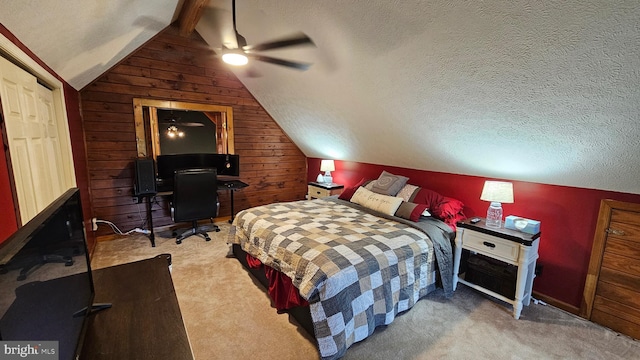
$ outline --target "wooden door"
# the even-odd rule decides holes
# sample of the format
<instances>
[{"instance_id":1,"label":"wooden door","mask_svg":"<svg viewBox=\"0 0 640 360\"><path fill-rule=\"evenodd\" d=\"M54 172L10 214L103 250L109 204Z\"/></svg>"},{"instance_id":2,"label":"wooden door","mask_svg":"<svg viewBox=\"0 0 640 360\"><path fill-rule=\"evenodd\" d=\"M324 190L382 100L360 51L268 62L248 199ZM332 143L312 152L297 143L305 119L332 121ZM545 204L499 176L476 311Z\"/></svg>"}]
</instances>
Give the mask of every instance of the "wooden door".
<instances>
[{"instance_id":1,"label":"wooden door","mask_svg":"<svg viewBox=\"0 0 640 360\"><path fill-rule=\"evenodd\" d=\"M68 143L68 139L60 139L59 126L54 109L52 92L38 83L35 77L4 58L0 58L0 98L5 124L15 191L20 213L20 220L23 225L37 214L75 183L68 180L64 174L65 165L62 154L63 144Z\"/></svg>"},{"instance_id":2,"label":"wooden door","mask_svg":"<svg viewBox=\"0 0 640 360\"><path fill-rule=\"evenodd\" d=\"M632 337L640 340L640 204L627 203L611 200L602 200L584 293L584 301L581 310L581 315L595 322Z\"/></svg>"}]
</instances>

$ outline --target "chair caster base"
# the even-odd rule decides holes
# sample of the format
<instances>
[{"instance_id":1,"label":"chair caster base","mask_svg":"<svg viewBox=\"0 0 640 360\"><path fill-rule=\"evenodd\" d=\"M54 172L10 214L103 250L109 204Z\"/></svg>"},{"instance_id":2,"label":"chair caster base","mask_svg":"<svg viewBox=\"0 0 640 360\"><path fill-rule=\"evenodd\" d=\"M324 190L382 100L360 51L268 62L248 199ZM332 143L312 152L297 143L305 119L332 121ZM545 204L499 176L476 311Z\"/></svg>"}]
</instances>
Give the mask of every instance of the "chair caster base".
<instances>
[{"instance_id":1,"label":"chair caster base","mask_svg":"<svg viewBox=\"0 0 640 360\"><path fill-rule=\"evenodd\" d=\"M204 238L207 242L211 241L211 238L203 228L199 228L196 221L193 221L191 229L179 235L178 234L178 230L172 230L172 237L176 237L176 244L181 244L182 240L194 235L199 235ZM214 227L207 231L211 231L219 232L222 230L214 224Z\"/></svg>"}]
</instances>

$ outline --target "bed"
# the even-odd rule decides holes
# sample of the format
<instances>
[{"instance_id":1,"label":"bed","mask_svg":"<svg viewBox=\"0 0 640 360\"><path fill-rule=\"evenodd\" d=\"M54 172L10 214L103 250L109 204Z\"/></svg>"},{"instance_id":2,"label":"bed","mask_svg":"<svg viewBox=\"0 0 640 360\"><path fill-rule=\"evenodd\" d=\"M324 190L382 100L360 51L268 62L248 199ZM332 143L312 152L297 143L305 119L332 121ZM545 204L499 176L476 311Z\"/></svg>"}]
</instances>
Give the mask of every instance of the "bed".
<instances>
[{"instance_id":1,"label":"bed","mask_svg":"<svg viewBox=\"0 0 640 360\"><path fill-rule=\"evenodd\" d=\"M232 224L228 240L236 256L271 292L276 277L268 274L275 272L287 280L302 300L290 302L282 308L276 303L279 311L286 310L316 339L321 358L325 360L340 358L353 343L363 340L373 333L376 327L390 324L399 313L409 310L421 298L441 286L446 296L452 295L452 245L455 235L453 228L435 217L400 217L398 212L378 209L335 197L266 205L242 211L237 214ZM282 284L275 284L281 294L283 288ZM284 298L292 298L291 294L285 294ZM363 187L356 186L358 194Z\"/></svg>"}]
</instances>

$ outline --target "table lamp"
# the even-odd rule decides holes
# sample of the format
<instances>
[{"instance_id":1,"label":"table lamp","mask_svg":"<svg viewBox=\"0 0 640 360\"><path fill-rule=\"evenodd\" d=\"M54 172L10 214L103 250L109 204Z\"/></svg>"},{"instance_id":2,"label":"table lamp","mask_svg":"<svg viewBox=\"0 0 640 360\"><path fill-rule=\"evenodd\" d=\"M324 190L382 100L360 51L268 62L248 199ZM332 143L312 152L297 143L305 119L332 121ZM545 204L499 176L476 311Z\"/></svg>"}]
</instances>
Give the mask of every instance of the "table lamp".
<instances>
[{"instance_id":1,"label":"table lamp","mask_svg":"<svg viewBox=\"0 0 640 360\"><path fill-rule=\"evenodd\" d=\"M490 205L487 211L486 224L489 227L501 228L503 211L502 208L501 203L514 203L513 188L513 184L509 182L495 181L486 180L484 185L480 199L486 201L491 201Z\"/></svg>"},{"instance_id":2,"label":"table lamp","mask_svg":"<svg viewBox=\"0 0 640 360\"><path fill-rule=\"evenodd\" d=\"M320 171L324 171L325 173L323 179L325 183L332 183L332 180L331 171L335 171L335 165L333 160L322 160L321 162Z\"/></svg>"}]
</instances>

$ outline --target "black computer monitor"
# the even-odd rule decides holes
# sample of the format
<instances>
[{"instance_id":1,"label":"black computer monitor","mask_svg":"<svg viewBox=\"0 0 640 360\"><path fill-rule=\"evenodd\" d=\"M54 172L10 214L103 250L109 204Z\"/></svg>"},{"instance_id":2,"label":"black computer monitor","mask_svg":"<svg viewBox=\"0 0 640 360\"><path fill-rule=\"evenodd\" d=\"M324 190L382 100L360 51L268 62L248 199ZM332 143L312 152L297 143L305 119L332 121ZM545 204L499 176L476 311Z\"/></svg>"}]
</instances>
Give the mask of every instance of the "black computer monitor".
<instances>
[{"instance_id":1,"label":"black computer monitor","mask_svg":"<svg viewBox=\"0 0 640 360\"><path fill-rule=\"evenodd\" d=\"M174 176L175 171L184 169L205 168L216 168L218 176L222 175L233 176L239 176L239 155L229 154L207 154L201 153L199 154L183 154L161 155L157 156L156 162L159 179L171 180Z\"/></svg>"}]
</instances>

